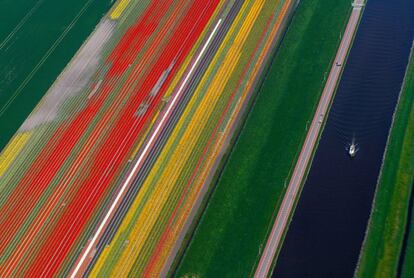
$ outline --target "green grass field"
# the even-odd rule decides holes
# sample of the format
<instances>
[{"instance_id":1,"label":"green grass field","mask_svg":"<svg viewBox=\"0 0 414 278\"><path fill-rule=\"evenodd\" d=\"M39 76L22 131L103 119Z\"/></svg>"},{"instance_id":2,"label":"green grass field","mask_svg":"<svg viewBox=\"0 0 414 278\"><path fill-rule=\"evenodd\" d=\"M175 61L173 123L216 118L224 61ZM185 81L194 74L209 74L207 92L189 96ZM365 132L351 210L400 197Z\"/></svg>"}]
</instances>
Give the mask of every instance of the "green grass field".
<instances>
[{"instance_id":1,"label":"green grass field","mask_svg":"<svg viewBox=\"0 0 414 278\"><path fill-rule=\"evenodd\" d=\"M408 220L411 221L411 230L409 231L407 245L403 260L401 276L404 278L407 278L414 277L414 228L413 230L414 224L414 208L412 208L411 215L411 219ZM414 109L411 110L414 111Z\"/></svg>"},{"instance_id":2,"label":"green grass field","mask_svg":"<svg viewBox=\"0 0 414 278\"><path fill-rule=\"evenodd\" d=\"M55 1L51 0L6 0L0 2L0 10L2 14L0 18L0 152L32 110L79 48L112 4L111 0L98 1L94 0Z\"/></svg>"},{"instance_id":3,"label":"green grass field","mask_svg":"<svg viewBox=\"0 0 414 278\"><path fill-rule=\"evenodd\" d=\"M314 113L324 85L326 76L339 44L339 34L345 27L351 7L349 0L332 1L328 0L302 0L293 18L284 40L276 54L266 77L259 91L257 99L249 115L214 191L187 250L177 270L176 276L225 277L245 277L252 274L258 261L285 189L284 185L292 170L306 135L306 127Z\"/></svg>"},{"instance_id":4,"label":"green grass field","mask_svg":"<svg viewBox=\"0 0 414 278\"><path fill-rule=\"evenodd\" d=\"M408 232L407 246L406 247L405 254L403 254L404 258L400 263L403 263L399 266L401 266L401 277L406 278L414 277L414 207L412 203L411 206L411 219L409 219L410 223L410 230L405 232ZM414 109L411 109L411 122L413 119L413 114ZM414 148L413 146L412 151Z\"/></svg>"},{"instance_id":5,"label":"green grass field","mask_svg":"<svg viewBox=\"0 0 414 278\"><path fill-rule=\"evenodd\" d=\"M414 61L412 58L406 74L405 81L394 119L380 176L368 230L361 254L357 273L357 277L396 277L403 240L406 229L407 221L414 221L407 218L414 177ZM405 271L411 270L411 274L414 274L414 238L413 231L411 231L409 246L407 255L412 259L406 259Z\"/></svg>"}]
</instances>

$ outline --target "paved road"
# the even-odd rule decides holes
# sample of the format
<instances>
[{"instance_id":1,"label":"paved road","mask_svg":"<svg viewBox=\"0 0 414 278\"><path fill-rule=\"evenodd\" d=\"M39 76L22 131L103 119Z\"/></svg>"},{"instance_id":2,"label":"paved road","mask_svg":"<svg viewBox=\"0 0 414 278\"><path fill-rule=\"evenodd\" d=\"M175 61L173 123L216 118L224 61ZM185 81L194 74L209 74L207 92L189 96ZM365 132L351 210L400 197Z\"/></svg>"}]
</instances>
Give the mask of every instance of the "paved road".
<instances>
[{"instance_id":1,"label":"paved road","mask_svg":"<svg viewBox=\"0 0 414 278\"><path fill-rule=\"evenodd\" d=\"M353 37L356 31L360 17L362 13L362 8L364 4L364 0L355 0L352 12L334 62L317 109L293 173L288 187L274 224L270 234L258 266L255 273L255 277L268 277L275 255L282 241L283 234L288 224L289 218L294 207L295 200L297 200L298 195L301 184L305 176L307 168L312 158L312 153L318 140L318 136L322 128L322 124L325 119L337 85L340 79L342 68L352 43Z\"/></svg>"}]
</instances>

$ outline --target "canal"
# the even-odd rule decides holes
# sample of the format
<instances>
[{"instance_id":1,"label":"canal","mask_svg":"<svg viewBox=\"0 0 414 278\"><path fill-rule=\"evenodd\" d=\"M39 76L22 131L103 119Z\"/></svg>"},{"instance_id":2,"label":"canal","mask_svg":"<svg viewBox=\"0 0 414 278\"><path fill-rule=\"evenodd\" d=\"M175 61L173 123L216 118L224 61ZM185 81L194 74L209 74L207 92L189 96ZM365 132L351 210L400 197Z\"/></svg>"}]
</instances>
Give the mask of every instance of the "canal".
<instances>
[{"instance_id":1,"label":"canal","mask_svg":"<svg viewBox=\"0 0 414 278\"><path fill-rule=\"evenodd\" d=\"M391 121L403 80L414 35L414 0L368 0L349 58L309 173L274 271L273 277L352 277L357 263L360 249L363 241ZM347 150L352 141L356 142L358 151L354 158L349 157Z\"/></svg>"}]
</instances>

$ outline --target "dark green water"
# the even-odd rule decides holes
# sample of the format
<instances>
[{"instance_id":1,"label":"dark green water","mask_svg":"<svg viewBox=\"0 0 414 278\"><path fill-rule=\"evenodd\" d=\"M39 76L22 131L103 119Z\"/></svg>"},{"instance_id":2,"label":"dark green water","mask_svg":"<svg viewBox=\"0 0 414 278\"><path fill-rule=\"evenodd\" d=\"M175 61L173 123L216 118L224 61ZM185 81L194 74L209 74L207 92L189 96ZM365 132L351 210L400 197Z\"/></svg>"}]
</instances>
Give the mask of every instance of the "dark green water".
<instances>
[{"instance_id":1,"label":"dark green water","mask_svg":"<svg viewBox=\"0 0 414 278\"><path fill-rule=\"evenodd\" d=\"M58 76L63 69L93 30L99 21L112 5L113 0L4 0L0 0L0 10L2 14L0 18L0 152Z\"/></svg>"}]
</instances>

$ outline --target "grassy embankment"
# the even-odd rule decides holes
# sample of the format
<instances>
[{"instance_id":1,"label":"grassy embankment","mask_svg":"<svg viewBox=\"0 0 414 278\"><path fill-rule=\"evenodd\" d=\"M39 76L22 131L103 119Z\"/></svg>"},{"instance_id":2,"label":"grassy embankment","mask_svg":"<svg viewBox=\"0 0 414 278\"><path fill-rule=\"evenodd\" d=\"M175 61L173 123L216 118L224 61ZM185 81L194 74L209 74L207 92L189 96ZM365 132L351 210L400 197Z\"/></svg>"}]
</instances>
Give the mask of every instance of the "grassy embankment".
<instances>
[{"instance_id":1,"label":"grassy embankment","mask_svg":"<svg viewBox=\"0 0 414 278\"><path fill-rule=\"evenodd\" d=\"M405 232L409 233L408 235L406 248L403 260L403 264L401 266L401 277L405 278L414 277L414 222L414 208L412 204L411 205L411 219L409 219L410 223L410 230ZM412 108L411 111L411 122L413 122L414 120L414 108ZM413 127L411 127L411 131L413 134ZM414 140L410 141L414 143ZM414 87L413 90L414 92Z\"/></svg>"},{"instance_id":2,"label":"grassy embankment","mask_svg":"<svg viewBox=\"0 0 414 278\"><path fill-rule=\"evenodd\" d=\"M403 240L406 232L407 221L414 221L414 219L407 219L414 178L414 60L412 56L407 71L403 87L392 125L375 198L368 230L364 243L356 273L358 277L396 277L398 268L402 253ZM411 274L414 274L414 233L411 231L406 255L404 269L407 275L411 268Z\"/></svg>"},{"instance_id":3,"label":"grassy embankment","mask_svg":"<svg viewBox=\"0 0 414 278\"><path fill-rule=\"evenodd\" d=\"M0 10L2 14L0 18L0 152L4 147L63 69L112 4L111 0L98 1L94 0L57 1L49 0L39 1L31 0L27 1L19 0L14 1L6 0L0 2Z\"/></svg>"},{"instance_id":4,"label":"grassy embankment","mask_svg":"<svg viewBox=\"0 0 414 278\"><path fill-rule=\"evenodd\" d=\"M351 6L349 1L302 0L286 34L258 94L256 102L249 115L204 213L181 263L177 271L177 276L194 275L205 277L220 277L225 276L244 277L252 274L257 263L276 212L284 193L284 185L294 165L306 135L307 122L312 118L325 83L326 74L329 70L339 44L339 34L345 27Z\"/></svg>"}]
</instances>

